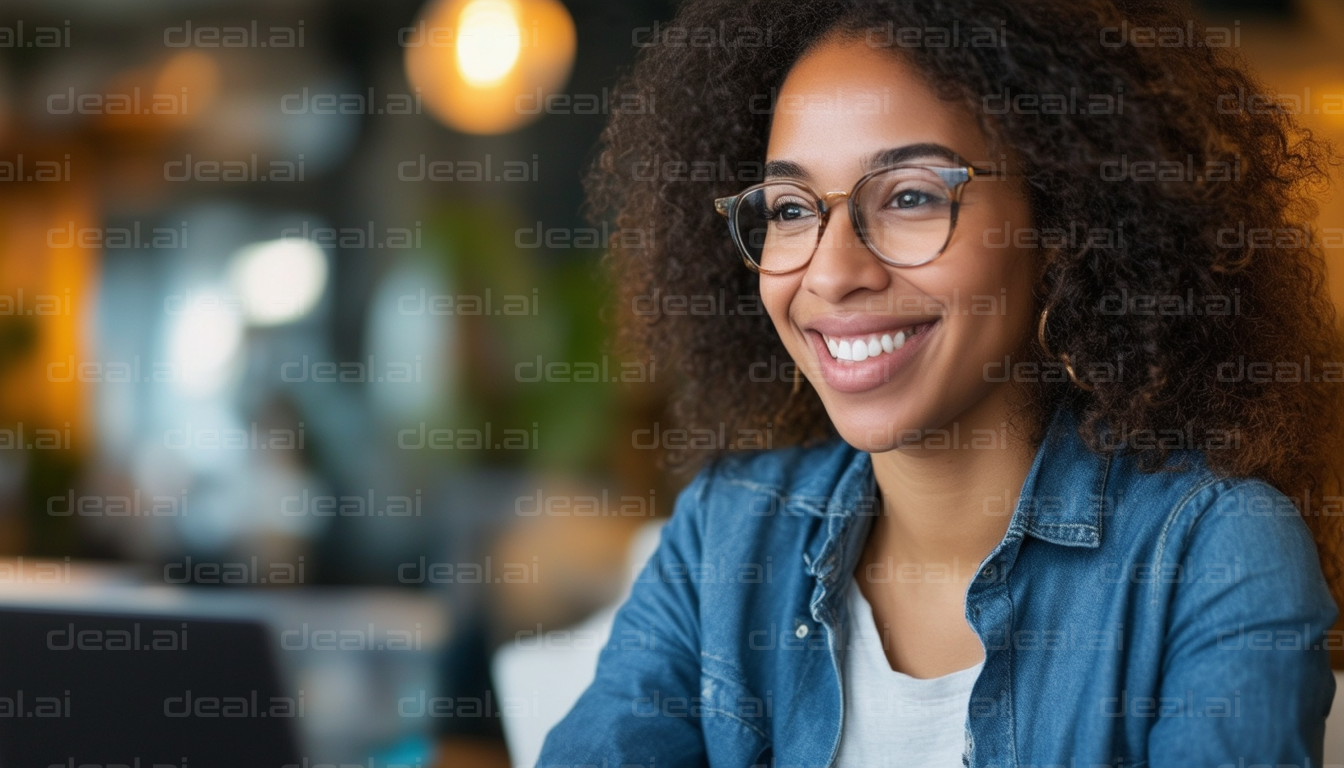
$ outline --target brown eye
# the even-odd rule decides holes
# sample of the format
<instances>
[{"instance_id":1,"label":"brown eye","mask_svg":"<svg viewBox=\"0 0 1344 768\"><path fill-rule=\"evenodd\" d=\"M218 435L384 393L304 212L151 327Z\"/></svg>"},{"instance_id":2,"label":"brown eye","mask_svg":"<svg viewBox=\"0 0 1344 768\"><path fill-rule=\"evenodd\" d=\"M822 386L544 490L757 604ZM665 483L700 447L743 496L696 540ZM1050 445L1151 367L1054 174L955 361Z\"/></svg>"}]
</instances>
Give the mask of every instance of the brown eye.
<instances>
[{"instance_id":1,"label":"brown eye","mask_svg":"<svg viewBox=\"0 0 1344 768\"><path fill-rule=\"evenodd\" d=\"M812 215L812 212L802 204L797 202L783 202L781 203L776 203L768 213L766 218L787 221L795 221L808 216Z\"/></svg>"},{"instance_id":2,"label":"brown eye","mask_svg":"<svg viewBox=\"0 0 1344 768\"><path fill-rule=\"evenodd\" d=\"M906 191L898 194L892 203L899 208L906 208L915 207L928 202L929 198L927 194L916 191Z\"/></svg>"},{"instance_id":3,"label":"brown eye","mask_svg":"<svg viewBox=\"0 0 1344 768\"><path fill-rule=\"evenodd\" d=\"M887 206L899 209L913 209L925 206L942 204L946 202L945 197L926 190L915 188L909 188L895 192Z\"/></svg>"}]
</instances>

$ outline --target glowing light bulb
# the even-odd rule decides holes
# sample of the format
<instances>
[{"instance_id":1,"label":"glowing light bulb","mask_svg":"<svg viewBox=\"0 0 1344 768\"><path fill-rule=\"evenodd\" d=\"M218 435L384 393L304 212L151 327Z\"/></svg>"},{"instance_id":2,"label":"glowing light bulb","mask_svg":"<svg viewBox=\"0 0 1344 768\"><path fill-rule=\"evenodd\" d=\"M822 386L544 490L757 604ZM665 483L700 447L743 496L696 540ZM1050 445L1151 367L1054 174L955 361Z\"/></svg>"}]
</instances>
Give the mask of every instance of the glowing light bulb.
<instances>
[{"instance_id":1,"label":"glowing light bulb","mask_svg":"<svg viewBox=\"0 0 1344 768\"><path fill-rule=\"evenodd\" d=\"M503 80L517 65L521 48L521 31L515 8L506 0L473 0L464 7L459 16L456 44L456 62L463 80L474 87L485 87Z\"/></svg>"},{"instance_id":2,"label":"glowing light bulb","mask_svg":"<svg viewBox=\"0 0 1344 768\"><path fill-rule=\"evenodd\" d=\"M573 64L577 42L572 16L560 0L427 0L415 23L399 31L407 77L428 113L454 130L481 135L506 133L539 118L546 111L535 106L562 90Z\"/></svg>"}]
</instances>

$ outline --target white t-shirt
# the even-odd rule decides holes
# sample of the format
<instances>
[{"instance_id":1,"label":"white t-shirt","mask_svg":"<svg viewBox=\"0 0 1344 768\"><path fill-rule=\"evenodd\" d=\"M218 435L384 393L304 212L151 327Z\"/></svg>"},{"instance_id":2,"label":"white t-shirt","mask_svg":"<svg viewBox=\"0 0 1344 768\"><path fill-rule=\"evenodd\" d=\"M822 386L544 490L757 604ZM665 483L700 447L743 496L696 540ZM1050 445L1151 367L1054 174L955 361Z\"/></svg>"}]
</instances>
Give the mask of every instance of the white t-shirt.
<instances>
[{"instance_id":1,"label":"white t-shirt","mask_svg":"<svg viewBox=\"0 0 1344 768\"><path fill-rule=\"evenodd\" d=\"M833 768L961 768L966 741L965 728L972 689L984 662L937 678L919 679L890 669L870 605L851 576L847 593L851 618L850 646L843 669L844 714L840 748Z\"/></svg>"}]
</instances>

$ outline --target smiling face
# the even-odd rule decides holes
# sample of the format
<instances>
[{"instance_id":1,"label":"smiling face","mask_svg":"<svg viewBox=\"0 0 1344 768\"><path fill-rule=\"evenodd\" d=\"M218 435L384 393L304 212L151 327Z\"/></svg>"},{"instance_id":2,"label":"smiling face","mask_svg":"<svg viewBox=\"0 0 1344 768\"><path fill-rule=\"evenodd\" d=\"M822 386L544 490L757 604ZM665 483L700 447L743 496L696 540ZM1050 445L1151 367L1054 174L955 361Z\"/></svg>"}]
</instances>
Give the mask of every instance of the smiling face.
<instances>
[{"instance_id":1,"label":"smiling face","mask_svg":"<svg viewBox=\"0 0 1344 768\"><path fill-rule=\"evenodd\" d=\"M1033 284L1037 252L996 245L1005 242L1004 226L1012 233L1031 227L1030 209L1018 177L978 176L963 186L955 227L942 255L920 266L897 267L882 261L858 238L842 197L829 198L833 210L809 264L782 274L761 274L761 299L786 347L813 385L843 439L862 450L877 452L914 444L919 433L959 422L965 440L973 427L998 430L1007 410L1008 383L997 383L1005 356L1016 362L1034 330ZM990 161L987 143L970 114L940 99L897 54L868 46L861 40L827 39L798 60L781 87L767 148L767 178L800 178L820 195L848 191L870 170L898 162L952 168L966 162L983 168ZM913 182L890 184L880 195L864 192L874 242L905 243L920 224L909 210L940 204L930 185ZM785 206L782 218L796 219L798 214Z\"/></svg>"}]
</instances>

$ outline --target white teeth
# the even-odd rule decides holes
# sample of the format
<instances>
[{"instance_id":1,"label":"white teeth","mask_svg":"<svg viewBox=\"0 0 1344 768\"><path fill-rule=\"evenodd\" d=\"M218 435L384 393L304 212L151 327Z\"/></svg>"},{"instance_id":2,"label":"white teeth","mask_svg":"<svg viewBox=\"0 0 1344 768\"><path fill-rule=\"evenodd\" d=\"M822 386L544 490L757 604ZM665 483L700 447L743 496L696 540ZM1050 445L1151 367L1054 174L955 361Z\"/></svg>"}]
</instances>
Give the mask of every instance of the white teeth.
<instances>
[{"instance_id":1,"label":"white teeth","mask_svg":"<svg viewBox=\"0 0 1344 768\"><path fill-rule=\"evenodd\" d=\"M823 336L828 350L833 358L840 360L858 362L886 353L886 355L902 348L912 334L903 329L894 334L872 335L866 338L839 340Z\"/></svg>"}]
</instances>

